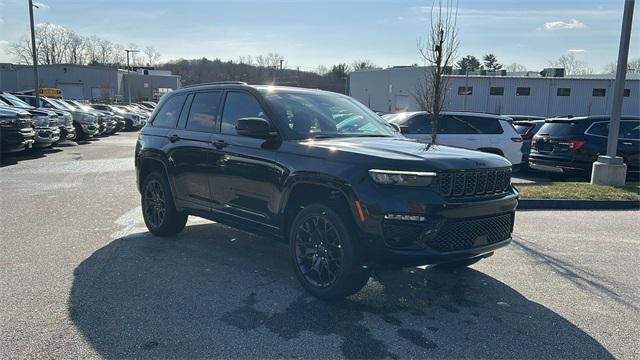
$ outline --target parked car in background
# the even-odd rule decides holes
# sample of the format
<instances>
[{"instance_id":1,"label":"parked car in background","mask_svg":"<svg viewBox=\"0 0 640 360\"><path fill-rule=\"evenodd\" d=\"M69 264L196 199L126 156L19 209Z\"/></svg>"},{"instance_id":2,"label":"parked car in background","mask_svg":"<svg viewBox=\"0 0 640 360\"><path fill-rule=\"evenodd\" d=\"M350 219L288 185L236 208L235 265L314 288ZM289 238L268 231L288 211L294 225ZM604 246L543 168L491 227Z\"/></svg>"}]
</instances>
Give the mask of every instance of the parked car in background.
<instances>
[{"instance_id":1,"label":"parked car in background","mask_svg":"<svg viewBox=\"0 0 640 360\"><path fill-rule=\"evenodd\" d=\"M128 131L137 130L143 127L146 123L147 117L134 110L129 108L124 105L109 105L113 110L121 115L125 118L126 124L126 130Z\"/></svg>"},{"instance_id":2,"label":"parked car in background","mask_svg":"<svg viewBox=\"0 0 640 360\"><path fill-rule=\"evenodd\" d=\"M530 154L531 148L531 144L533 137L544 124L545 119L539 120L514 120L512 124L516 130L521 136L523 140L522 146L523 160L522 165L528 167L528 159Z\"/></svg>"},{"instance_id":3,"label":"parked car in background","mask_svg":"<svg viewBox=\"0 0 640 360\"><path fill-rule=\"evenodd\" d=\"M515 122L516 121L530 121L543 120L547 119L545 117L529 115L502 115L511 119Z\"/></svg>"},{"instance_id":4,"label":"parked car in background","mask_svg":"<svg viewBox=\"0 0 640 360\"><path fill-rule=\"evenodd\" d=\"M0 93L0 102L4 103L5 105L23 110L29 112L32 116L32 125L36 133L35 142L32 148L45 148L53 146L60 141L60 130L58 124L58 116L55 112L42 108L36 108L10 94L2 92L4 93Z\"/></svg>"},{"instance_id":5,"label":"parked car in background","mask_svg":"<svg viewBox=\"0 0 640 360\"><path fill-rule=\"evenodd\" d=\"M61 140L74 140L76 136L75 126L74 126L72 113L61 106L55 103L48 98L44 97L40 97L40 104L42 108L53 111L58 115L60 134ZM36 106L35 96L14 94L16 97L32 106Z\"/></svg>"},{"instance_id":6,"label":"parked car in background","mask_svg":"<svg viewBox=\"0 0 640 360\"><path fill-rule=\"evenodd\" d=\"M114 133L119 131L123 131L127 129L127 122L124 116L118 111L111 106L106 104L89 104L90 107L98 111L109 114L112 120L116 122L115 129Z\"/></svg>"},{"instance_id":7,"label":"parked car in background","mask_svg":"<svg viewBox=\"0 0 640 360\"><path fill-rule=\"evenodd\" d=\"M36 133L33 128L31 120L31 113L17 108L5 106L0 103L0 152L3 153L17 152L29 149L34 145Z\"/></svg>"},{"instance_id":8,"label":"parked car in background","mask_svg":"<svg viewBox=\"0 0 640 360\"><path fill-rule=\"evenodd\" d=\"M71 106L75 107L75 108L90 114L94 116L96 119L98 130L95 136L101 136L106 134L109 129L108 123L106 122L107 118L107 115L93 109L87 105L74 100L61 100Z\"/></svg>"},{"instance_id":9,"label":"parked car in background","mask_svg":"<svg viewBox=\"0 0 640 360\"><path fill-rule=\"evenodd\" d=\"M135 163L144 221L151 233L160 236L175 236L185 227L189 215L200 216L247 230L272 236L288 243L290 262L296 276L304 288L317 297L330 299L348 296L360 290L367 283L373 266L409 266L440 263L443 268L465 267L491 255L511 241L518 194L510 184L511 164L502 156L444 146L427 147L423 142L403 137L377 115L348 96L319 90L272 86L255 86L227 82L186 87L163 96L151 122L141 130L135 150Z\"/></svg>"},{"instance_id":10,"label":"parked car in background","mask_svg":"<svg viewBox=\"0 0 640 360\"><path fill-rule=\"evenodd\" d=\"M155 108L157 104L155 102L147 101L143 101L139 104L147 108L148 110L153 111Z\"/></svg>"},{"instance_id":11,"label":"parked car in background","mask_svg":"<svg viewBox=\"0 0 640 360\"><path fill-rule=\"evenodd\" d=\"M574 173L588 176L592 170L592 165L599 155L605 155L607 144L610 120L609 116L590 116L586 117L570 117L547 119L532 140L529 162L530 167L537 170L564 173ZM640 170L640 116L622 116L619 133L617 155L623 158L628 168L628 173L637 174Z\"/></svg>"},{"instance_id":12,"label":"parked car in background","mask_svg":"<svg viewBox=\"0 0 640 360\"><path fill-rule=\"evenodd\" d=\"M508 159L514 168L518 168L522 161L522 139L511 124L511 119L504 116L481 113L461 112L443 112L439 121L438 144L470 149L500 155ZM432 122L428 113L423 111L382 115L385 120L400 127L401 131L405 137L427 141L431 141L432 127Z\"/></svg>"},{"instance_id":13,"label":"parked car in background","mask_svg":"<svg viewBox=\"0 0 640 360\"><path fill-rule=\"evenodd\" d=\"M85 140L92 137L98 133L99 129L98 118L94 113L87 112L81 109L71 105L64 101L57 99L48 99L51 101L72 113L74 126L75 126L77 140Z\"/></svg>"}]
</instances>

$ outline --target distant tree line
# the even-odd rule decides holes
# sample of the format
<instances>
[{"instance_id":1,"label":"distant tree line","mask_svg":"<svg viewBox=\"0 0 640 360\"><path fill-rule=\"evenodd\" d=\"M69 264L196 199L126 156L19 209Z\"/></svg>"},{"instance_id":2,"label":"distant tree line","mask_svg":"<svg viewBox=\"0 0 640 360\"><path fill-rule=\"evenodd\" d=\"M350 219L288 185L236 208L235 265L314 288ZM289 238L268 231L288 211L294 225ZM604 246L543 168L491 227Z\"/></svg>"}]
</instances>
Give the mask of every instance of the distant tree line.
<instances>
[{"instance_id":1,"label":"distant tree line","mask_svg":"<svg viewBox=\"0 0 640 360\"><path fill-rule=\"evenodd\" d=\"M72 30L59 25L43 23L35 26L35 32L38 60L38 64L58 64L65 63L85 65L101 65L124 66L127 60L124 46L96 36L82 36ZM126 49L140 50L130 58L130 65L135 66L154 66L160 61L160 54L155 48L148 46L143 49L131 42ZM31 64L33 56L30 36L26 32L18 42L10 44L9 51L14 57L16 62L22 64Z\"/></svg>"}]
</instances>

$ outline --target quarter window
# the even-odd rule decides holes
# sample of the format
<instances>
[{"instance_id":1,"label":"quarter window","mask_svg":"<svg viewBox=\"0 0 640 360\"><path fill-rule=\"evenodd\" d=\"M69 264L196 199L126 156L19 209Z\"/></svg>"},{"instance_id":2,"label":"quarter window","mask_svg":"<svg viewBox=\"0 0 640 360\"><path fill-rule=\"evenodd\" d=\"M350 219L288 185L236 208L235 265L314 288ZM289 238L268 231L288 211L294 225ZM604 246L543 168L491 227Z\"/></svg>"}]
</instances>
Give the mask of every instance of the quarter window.
<instances>
[{"instance_id":1,"label":"quarter window","mask_svg":"<svg viewBox=\"0 0 640 360\"><path fill-rule=\"evenodd\" d=\"M222 92L202 92L195 94L192 102L187 121L186 129L191 131L212 132L217 132L218 124L219 106Z\"/></svg>"},{"instance_id":2,"label":"quarter window","mask_svg":"<svg viewBox=\"0 0 640 360\"><path fill-rule=\"evenodd\" d=\"M516 96L530 96L530 88L528 87L517 87L516 92Z\"/></svg>"},{"instance_id":3,"label":"quarter window","mask_svg":"<svg viewBox=\"0 0 640 360\"><path fill-rule=\"evenodd\" d=\"M222 119L222 133L227 134L236 134L235 126L239 118L254 117L266 118L266 116L257 100L252 95L242 92L228 92L226 99Z\"/></svg>"},{"instance_id":4,"label":"quarter window","mask_svg":"<svg viewBox=\"0 0 640 360\"><path fill-rule=\"evenodd\" d=\"M571 89L569 88L558 88L557 91L557 96L570 96L571 92Z\"/></svg>"},{"instance_id":5,"label":"quarter window","mask_svg":"<svg viewBox=\"0 0 640 360\"><path fill-rule=\"evenodd\" d=\"M458 87L458 95L472 95L473 89L471 86L462 86Z\"/></svg>"},{"instance_id":6,"label":"quarter window","mask_svg":"<svg viewBox=\"0 0 640 360\"><path fill-rule=\"evenodd\" d=\"M153 125L159 127L166 127L175 128L178 119L185 99L187 95L181 94L172 97L165 102L156 115L153 121Z\"/></svg>"},{"instance_id":7,"label":"quarter window","mask_svg":"<svg viewBox=\"0 0 640 360\"><path fill-rule=\"evenodd\" d=\"M503 96L504 94L504 87L490 87L490 95L497 96Z\"/></svg>"},{"instance_id":8,"label":"quarter window","mask_svg":"<svg viewBox=\"0 0 640 360\"><path fill-rule=\"evenodd\" d=\"M602 97L606 96L606 89L604 88L595 88L594 87L592 96L595 97Z\"/></svg>"}]
</instances>

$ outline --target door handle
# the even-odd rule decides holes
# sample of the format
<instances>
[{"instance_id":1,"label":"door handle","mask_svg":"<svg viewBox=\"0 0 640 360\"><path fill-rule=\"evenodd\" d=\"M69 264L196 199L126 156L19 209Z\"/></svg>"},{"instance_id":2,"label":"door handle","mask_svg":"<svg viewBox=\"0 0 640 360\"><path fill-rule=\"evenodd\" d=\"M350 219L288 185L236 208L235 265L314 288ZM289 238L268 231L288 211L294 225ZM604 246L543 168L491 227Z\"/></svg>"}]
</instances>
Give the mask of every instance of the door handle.
<instances>
[{"instance_id":1,"label":"door handle","mask_svg":"<svg viewBox=\"0 0 640 360\"><path fill-rule=\"evenodd\" d=\"M229 144L223 140L218 140L214 142L213 141L213 145L219 150L224 148L230 145Z\"/></svg>"},{"instance_id":2,"label":"door handle","mask_svg":"<svg viewBox=\"0 0 640 360\"><path fill-rule=\"evenodd\" d=\"M179 140L180 140L180 137L176 134L171 135L167 136L168 140L172 143L174 143Z\"/></svg>"}]
</instances>

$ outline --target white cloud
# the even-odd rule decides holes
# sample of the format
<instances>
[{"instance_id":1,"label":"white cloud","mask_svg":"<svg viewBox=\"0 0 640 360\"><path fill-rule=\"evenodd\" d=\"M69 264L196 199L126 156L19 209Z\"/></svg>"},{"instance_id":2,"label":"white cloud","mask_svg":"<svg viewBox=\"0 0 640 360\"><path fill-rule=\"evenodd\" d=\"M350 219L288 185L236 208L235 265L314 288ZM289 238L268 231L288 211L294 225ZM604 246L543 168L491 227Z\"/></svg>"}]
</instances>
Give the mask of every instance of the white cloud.
<instances>
[{"instance_id":1,"label":"white cloud","mask_svg":"<svg viewBox=\"0 0 640 360\"><path fill-rule=\"evenodd\" d=\"M34 2L33 5L40 9L46 9L50 7L47 4L39 2Z\"/></svg>"},{"instance_id":2,"label":"white cloud","mask_svg":"<svg viewBox=\"0 0 640 360\"><path fill-rule=\"evenodd\" d=\"M544 26L546 30L551 30L572 29L585 28L586 26L585 24L575 19L573 19L569 22L559 21L545 22Z\"/></svg>"},{"instance_id":3,"label":"white cloud","mask_svg":"<svg viewBox=\"0 0 640 360\"><path fill-rule=\"evenodd\" d=\"M585 49L569 49L568 52L571 53L585 53L588 51Z\"/></svg>"}]
</instances>

